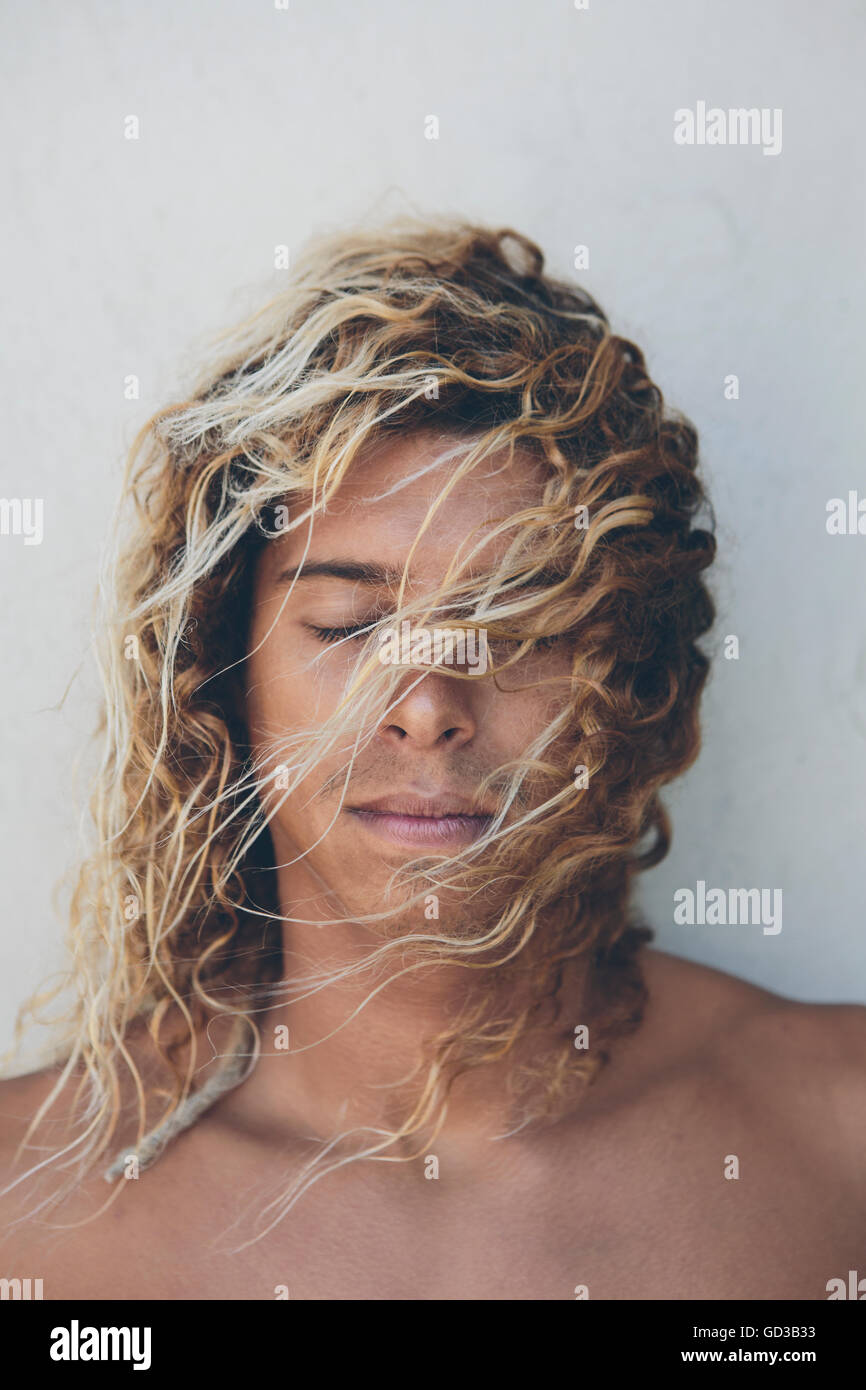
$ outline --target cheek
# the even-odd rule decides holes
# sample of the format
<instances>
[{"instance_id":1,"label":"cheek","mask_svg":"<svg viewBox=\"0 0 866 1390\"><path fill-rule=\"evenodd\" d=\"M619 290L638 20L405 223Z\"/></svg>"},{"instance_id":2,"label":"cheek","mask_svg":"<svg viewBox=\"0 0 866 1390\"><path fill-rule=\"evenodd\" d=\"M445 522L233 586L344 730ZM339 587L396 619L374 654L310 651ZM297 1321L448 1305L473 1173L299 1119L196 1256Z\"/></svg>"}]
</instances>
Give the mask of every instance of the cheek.
<instances>
[{"instance_id":1,"label":"cheek","mask_svg":"<svg viewBox=\"0 0 866 1390\"><path fill-rule=\"evenodd\" d=\"M312 665L307 657L301 658L298 642L289 635L287 622L278 619L274 622L275 615L268 606L259 611L251 629L247 662L247 702L251 715L258 715L265 727L271 730L295 726L308 718L323 677L321 665Z\"/></svg>"},{"instance_id":2,"label":"cheek","mask_svg":"<svg viewBox=\"0 0 866 1390\"><path fill-rule=\"evenodd\" d=\"M554 698L548 690L535 690L513 695L515 706L511 722L518 726L521 735L520 740L521 746L526 746L541 733L557 712L560 702Z\"/></svg>"},{"instance_id":3,"label":"cheek","mask_svg":"<svg viewBox=\"0 0 866 1390\"><path fill-rule=\"evenodd\" d=\"M504 718L515 718L522 722L528 734L531 730L535 735L567 705L571 696L572 680L572 661L568 652L556 655L541 655L529 658L503 672L498 680L503 692L495 691L496 710Z\"/></svg>"},{"instance_id":4,"label":"cheek","mask_svg":"<svg viewBox=\"0 0 866 1390\"><path fill-rule=\"evenodd\" d=\"M312 751L306 741L301 747L293 736L301 730L318 730L334 712L344 691L343 671L327 658L314 663L315 653L305 652L302 660L296 651L287 650L276 629L247 662L246 714L248 732L253 754L259 766L272 772L286 762L291 766L291 781L294 786L301 756L308 763ZM300 782L276 814L277 821L292 826L296 804L305 804L310 794L346 760L343 754L333 748L323 757L316 754L312 766L307 768ZM309 819L312 809L303 813Z\"/></svg>"},{"instance_id":5,"label":"cheek","mask_svg":"<svg viewBox=\"0 0 866 1390\"><path fill-rule=\"evenodd\" d=\"M269 632L267 622L259 621L254 624L250 640L250 652L246 665L246 695L247 723L252 743L261 751L261 744L278 737L301 722L303 715L303 695L310 685L295 674L292 660L278 627Z\"/></svg>"}]
</instances>

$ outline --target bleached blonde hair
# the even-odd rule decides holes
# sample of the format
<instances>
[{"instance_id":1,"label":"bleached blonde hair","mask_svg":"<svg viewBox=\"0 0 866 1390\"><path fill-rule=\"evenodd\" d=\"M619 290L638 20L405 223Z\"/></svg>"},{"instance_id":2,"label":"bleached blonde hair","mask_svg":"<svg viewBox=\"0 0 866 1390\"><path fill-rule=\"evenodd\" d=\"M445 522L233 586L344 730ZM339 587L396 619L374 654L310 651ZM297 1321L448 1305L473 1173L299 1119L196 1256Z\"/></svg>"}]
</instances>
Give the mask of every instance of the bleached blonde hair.
<instances>
[{"instance_id":1,"label":"bleached blonde hair","mask_svg":"<svg viewBox=\"0 0 866 1390\"><path fill-rule=\"evenodd\" d=\"M668 412L636 346L615 334L590 295L545 273L542 251L522 234L449 220L406 219L316 240L299 260L286 288L219 343L215 358L184 400L156 413L134 442L104 582L98 658L105 688L101 762L93 800L95 852L83 863L71 904L73 1006L56 1033L59 1079L33 1122L36 1128L73 1078L80 1102L74 1129L47 1162L78 1177L117 1144L124 1095L134 1095L138 1137L130 1147L144 1164L256 1064L260 1043L256 1011L368 971L377 991L388 960L405 970L450 962L522 982L524 1002L509 1015L500 990L474 993L455 1026L431 1040L414 1106L401 1125L346 1148L347 1135L329 1140L269 1206L272 1226L317 1177L351 1157L387 1157L412 1135L429 1137L443 1121L449 1088L458 1072L515 1054L517 1041L538 1027L544 1042L513 1078L526 1117L553 1113L604 1065L611 1040L639 1024L645 997L637 950L651 935L628 911L631 876L664 856L670 836L658 789L692 762L698 747L698 702L708 664L696 641L712 622L713 606L700 575L713 559L714 537L695 518L705 499L696 473L697 437L689 422ZM257 759L251 753L237 678L248 652L251 582L263 546L293 527L305 538L368 442L423 428L440 432L453 469L424 526L434 526L441 496L486 459L528 451L543 464L545 481L536 506L497 519L487 536L467 539L435 594L401 606L401 616L447 615L492 634L497 659L486 680L550 643L568 643L571 675L554 719L534 734L522 758L489 774L502 806L483 838L452 859L418 859L398 870L412 907L437 887L495 896L476 932L425 920L418 931L388 933L385 924L369 957L327 977L283 978L280 909L268 823L281 802L325 757L344 756L343 786L406 676L375 661L376 623L357 654L340 707L319 728L286 731ZM574 964L591 964L602 1023L590 1051L575 1050L571 1020L557 1020L557 992ZM207 1026L223 1014L234 1019L233 1046L196 1082ZM128 1041L139 1028L171 1072L169 1086L145 1076ZM509 538L497 568L481 587L465 571L493 535Z\"/></svg>"}]
</instances>

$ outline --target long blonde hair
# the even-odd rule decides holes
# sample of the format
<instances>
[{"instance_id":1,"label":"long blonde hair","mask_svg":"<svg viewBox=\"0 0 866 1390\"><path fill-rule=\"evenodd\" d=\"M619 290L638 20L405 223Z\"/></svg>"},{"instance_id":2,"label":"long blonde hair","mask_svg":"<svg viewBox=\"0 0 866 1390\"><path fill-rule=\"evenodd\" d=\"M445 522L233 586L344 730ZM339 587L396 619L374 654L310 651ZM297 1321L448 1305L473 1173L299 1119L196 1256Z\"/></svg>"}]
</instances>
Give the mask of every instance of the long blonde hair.
<instances>
[{"instance_id":1,"label":"long blonde hair","mask_svg":"<svg viewBox=\"0 0 866 1390\"><path fill-rule=\"evenodd\" d=\"M282 978L279 910L268 829L277 764L286 796L327 752L346 752L346 773L393 697L395 675L361 650L339 709L319 730L289 731L265 762L251 759L236 680L246 654L252 574L262 547L289 525L305 536L367 442L400 431L436 428L454 447L454 478L464 477L493 453L530 450L546 467L539 505L500 523L518 531L482 595L463 573L473 550L458 557L422 614L449 612L500 637L506 666L545 642L568 641L574 647L568 699L518 763L491 774L503 807L483 840L455 860L414 863L401 871L417 904L438 885L474 892L500 884L497 910L478 935L425 920L417 933L384 934L370 957L350 972L376 971L394 957L403 969L453 962L530 982L531 1003L503 1015L501 997L481 990L453 1028L432 1041L416 1104L402 1125L352 1150L352 1157L393 1155L396 1142L440 1126L454 1075L514 1052L517 1041L544 1021L544 1044L514 1082L528 1115L552 1113L605 1063L610 1040L638 1025L646 998L636 953L652 933L632 920L627 900L632 875L663 857L670 836L658 789L692 762L698 747L698 699L708 667L696 641L712 622L713 606L701 578L715 551L711 531L695 522L704 497L696 472L697 438L689 422L668 412L636 346L613 333L603 312L584 291L547 276L539 247L514 231L427 218L319 238L301 257L285 289L220 342L215 358L184 400L156 413L133 444L102 590L99 661L105 689L101 762L93 799L95 850L82 866L71 904L73 1006L56 1033L59 1079L33 1123L39 1124L73 1076L81 1085L77 1132L56 1151L57 1166L78 1177L116 1144L124 1094L136 1097L139 1159L151 1163L170 1139L255 1066L259 1042L254 1013L274 998L295 999L329 981ZM550 1029L564 973L572 962L591 962L602 1005L602 1031L589 1053L576 1052L570 1020ZM196 1088L197 1038L221 1014L235 1018L235 1046ZM316 1177L345 1160L345 1144L331 1142L270 1206L278 1220ZM171 1067L172 1083L159 1089L144 1075L127 1043L133 1027L145 1028L155 1051Z\"/></svg>"}]
</instances>

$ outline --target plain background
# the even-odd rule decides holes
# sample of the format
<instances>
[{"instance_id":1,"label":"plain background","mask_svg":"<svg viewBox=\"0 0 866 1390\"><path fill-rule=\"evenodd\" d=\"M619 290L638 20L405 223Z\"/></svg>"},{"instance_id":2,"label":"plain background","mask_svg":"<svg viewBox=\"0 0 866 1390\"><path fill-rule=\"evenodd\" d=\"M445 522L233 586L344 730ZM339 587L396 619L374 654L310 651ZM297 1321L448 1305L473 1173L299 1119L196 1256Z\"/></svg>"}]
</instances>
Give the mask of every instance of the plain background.
<instances>
[{"instance_id":1,"label":"plain background","mask_svg":"<svg viewBox=\"0 0 866 1390\"><path fill-rule=\"evenodd\" d=\"M17 1003L61 960L62 912L52 887L75 860L84 793L74 769L95 722L96 689L88 655L91 598L125 452L139 424L178 392L203 342L279 284L273 248L386 211L448 212L525 231L544 247L551 270L583 281L619 330L639 342L667 399L696 422L718 523L716 652L735 633L740 660L717 660L705 700L703 756L668 797L676 833L670 857L643 880L642 899L661 946L801 999L866 1001L863 787L866 782L866 536L828 536L826 501L866 487L864 460L863 94L865 8L848 0L818 6L810 0L595 0L582 12L570 0L290 1L285 11L264 0L160 0L149 3L72 3L6 7L0 45L6 151L3 496L44 498L44 543L2 535L2 932L0 936L0 1043L8 1040ZM783 109L783 149L773 158L756 146L676 146L673 111L697 104ZM702 879L710 886L782 888L784 928L674 926L673 893ZM589 246L589 269L572 271L575 245ZM127 375L140 377L141 399L124 399ZM738 375L740 399L725 400L724 378ZM139 117L140 139L124 139L126 116ZM439 117L439 140L424 138L427 116Z\"/></svg>"}]
</instances>

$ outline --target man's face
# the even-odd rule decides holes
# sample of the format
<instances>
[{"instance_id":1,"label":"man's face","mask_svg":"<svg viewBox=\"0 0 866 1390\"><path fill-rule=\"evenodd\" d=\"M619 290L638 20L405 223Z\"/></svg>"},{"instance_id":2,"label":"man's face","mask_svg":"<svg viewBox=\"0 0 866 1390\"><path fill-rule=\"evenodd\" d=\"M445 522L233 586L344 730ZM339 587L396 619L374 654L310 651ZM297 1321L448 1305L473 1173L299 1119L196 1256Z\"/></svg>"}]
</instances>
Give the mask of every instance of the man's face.
<instances>
[{"instance_id":1,"label":"man's face","mask_svg":"<svg viewBox=\"0 0 866 1390\"><path fill-rule=\"evenodd\" d=\"M290 872L291 889L302 898L326 885L350 914L383 911L387 879L400 863L419 855L456 853L480 835L498 804L495 792L476 800L483 775L521 755L565 701L571 665L566 643L532 652L498 678L458 679L443 666L424 674L407 669L373 740L357 753L338 815L347 761L344 737L293 792L278 792L282 802L269 823L278 864L305 856ZM455 441L424 432L370 444L323 515L315 518L308 547L308 523L265 545L255 572L245 711L256 760L270 770L285 760L278 743L298 730L319 727L337 708L365 637L328 641L328 630L351 628L396 613L396 591L374 571L400 572L429 511L457 465L449 460L410 482L403 481ZM434 594L462 544L463 554L488 532L475 530L540 502L544 474L536 460L520 452L504 467L502 456L489 458L459 482L437 510L411 558L407 600ZM514 534L490 539L470 563L472 575L491 573ZM366 579L311 572L319 565L368 567ZM288 600L291 573L303 558L303 569ZM431 619L427 626L449 626L446 614Z\"/></svg>"}]
</instances>

